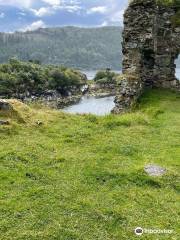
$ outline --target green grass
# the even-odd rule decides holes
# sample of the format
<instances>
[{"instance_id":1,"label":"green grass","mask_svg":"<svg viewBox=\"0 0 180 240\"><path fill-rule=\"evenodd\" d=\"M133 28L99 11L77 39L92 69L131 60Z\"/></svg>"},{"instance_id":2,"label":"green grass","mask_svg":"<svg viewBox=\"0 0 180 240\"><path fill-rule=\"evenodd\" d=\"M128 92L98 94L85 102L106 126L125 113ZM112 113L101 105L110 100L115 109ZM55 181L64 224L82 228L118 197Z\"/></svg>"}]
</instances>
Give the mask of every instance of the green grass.
<instances>
[{"instance_id":1,"label":"green grass","mask_svg":"<svg viewBox=\"0 0 180 240\"><path fill-rule=\"evenodd\" d=\"M180 207L178 201L179 185L180 133L180 95L164 90L154 90L143 95L138 107L131 113L120 116L111 115L104 117L99 117L91 115L72 115L46 109L31 109L15 102L16 109L25 121L20 123L16 117L5 116L11 120L11 126L0 126L0 133L1 140L0 149L0 160L1 164L0 179L0 204L1 230L0 239L5 240L82 240L132 240L137 238L133 232L134 228L138 226L146 228L173 229L173 235L145 235L140 239L178 239L178 215ZM143 172L144 166L149 163L155 163L167 168L167 174L162 177L149 177ZM42 127L36 124L37 120L43 121Z\"/></svg>"}]
</instances>

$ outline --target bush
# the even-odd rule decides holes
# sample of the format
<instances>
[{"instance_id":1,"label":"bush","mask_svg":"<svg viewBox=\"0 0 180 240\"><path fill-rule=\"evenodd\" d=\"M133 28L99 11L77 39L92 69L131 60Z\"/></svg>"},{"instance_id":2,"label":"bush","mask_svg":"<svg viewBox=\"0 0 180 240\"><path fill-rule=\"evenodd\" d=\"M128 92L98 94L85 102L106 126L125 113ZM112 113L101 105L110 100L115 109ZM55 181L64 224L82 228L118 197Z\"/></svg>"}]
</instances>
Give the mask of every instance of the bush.
<instances>
[{"instance_id":1,"label":"bush","mask_svg":"<svg viewBox=\"0 0 180 240\"><path fill-rule=\"evenodd\" d=\"M14 93L12 92L16 92L16 87L17 85L16 78L12 75L8 73L6 73L0 72L0 95L11 97L10 96Z\"/></svg>"},{"instance_id":2,"label":"bush","mask_svg":"<svg viewBox=\"0 0 180 240\"><path fill-rule=\"evenodd\" d=\"M116 82L115 77L119 74L117 74L113 72L108 69L106 70L102 70L98 72L97 73L94 79L94 81L101 84L110 83L114 83Z\"/></svg>"},{"instance_id":3,"label":"bush","mask_svg":"<svg viewBox=\"0 0 180 240\"><path fill-rule=\"evenodd\" d=\"M62 92L73 86L78 87L82 84L84 84L86 80L83 75L79 72L68 68L55 66L40 65L39 63L29 62L22 62L15 59L11 59L8 64L0 64L0 95L10 97L14 96L18 97L23 94L23 96L27 96L33 94L38 95L42 93L47 90L56 90Z\"/></svg>"}]
</instances>

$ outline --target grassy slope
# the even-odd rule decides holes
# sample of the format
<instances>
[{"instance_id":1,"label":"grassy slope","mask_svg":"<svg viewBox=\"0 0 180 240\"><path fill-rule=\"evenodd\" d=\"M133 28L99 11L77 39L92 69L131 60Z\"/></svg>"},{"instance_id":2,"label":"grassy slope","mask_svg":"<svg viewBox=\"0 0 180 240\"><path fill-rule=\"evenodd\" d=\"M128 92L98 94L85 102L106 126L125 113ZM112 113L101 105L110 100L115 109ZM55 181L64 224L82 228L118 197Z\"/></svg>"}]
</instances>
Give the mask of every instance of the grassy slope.
<instances>
[{"instance_id":1,"label":"grassy slope","mask_svg":"<svg viewBox=\"0 0 180 240\"><path fill-rule=\"evenodd\" d=\"M134 113L118 116L96 117L91 115L87 116L76 116L59 113L55 111L36 111L28 108L24 108L26 124L20 124L14 121L10 127L0 127L1 145L0 143L1 177L0 183L1 193L1 232L0 239L6 240L18 239L16 240L26 239L30 240L45 239L71 240L75 239L90 240L99 240L136 239L133 230L137 225L148 228L174 229L174 233L170 236L162 235L158 236L144 235L143 239L178 239L178 169L180 153L180 95L166 91L155 90L150 93L146 93L142 99L140 110L137 109ZM148 163L156 163L168 168L168 173L165 177L155 178L146 176L143 171L143 166ZM35 121L43 119L44 126L36 126ZM16 108L22 110L21 105Z\"/></svg>"}]
</instances>

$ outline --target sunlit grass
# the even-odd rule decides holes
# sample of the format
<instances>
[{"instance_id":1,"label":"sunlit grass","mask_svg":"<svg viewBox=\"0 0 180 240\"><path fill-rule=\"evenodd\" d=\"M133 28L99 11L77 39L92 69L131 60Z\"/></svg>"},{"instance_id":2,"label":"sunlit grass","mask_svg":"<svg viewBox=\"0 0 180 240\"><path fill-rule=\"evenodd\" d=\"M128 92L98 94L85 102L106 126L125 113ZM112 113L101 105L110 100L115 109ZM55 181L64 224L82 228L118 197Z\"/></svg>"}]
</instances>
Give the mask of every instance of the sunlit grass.
<instances>
[{"instance_id":1,"label":"sunlit grass","mask_svg":"<svg viewBox=\"0 0 180 240\"><path fill-rule=\"evenodd\" d=\"M11 126L0 126L1 142L0 146L1 178L0 183L1 239L5 240L20 239L28 240L47 239L68 240L72 239L97 240L137 239L132 230L138 226L149 228L174 229L173 235L144 235L143 239L178 239L178 213L179 207L178 200L179 186L178 188L180 145L180 99L179 94L167 91L154 90L143 95L138 107L133 112L120 116L111 115L103 117L91 115L72 115L46 109L34 109L15 103L17 112L24 121L19 123L19 118L8 116L3 116L11 121ZM166 167L168 171L165 176L158 178L149 177L143 171L145 164L154 163ZM36 121L42 121L43 125L38 125Z\"/></svg>"}]
</instances>

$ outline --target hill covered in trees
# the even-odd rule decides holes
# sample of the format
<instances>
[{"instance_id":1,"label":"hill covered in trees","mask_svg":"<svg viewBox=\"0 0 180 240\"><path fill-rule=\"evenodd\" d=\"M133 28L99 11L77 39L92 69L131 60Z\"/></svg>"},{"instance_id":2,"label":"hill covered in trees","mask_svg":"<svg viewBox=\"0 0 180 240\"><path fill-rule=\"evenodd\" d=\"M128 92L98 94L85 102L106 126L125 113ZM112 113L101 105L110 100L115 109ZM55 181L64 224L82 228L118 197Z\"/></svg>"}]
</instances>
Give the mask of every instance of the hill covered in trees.
<instances>
[{"instance_id":1,"label":"hill covered in trees","mask_svg":"<svg viewBox=\"0 0 180 240\"><path fill-rule=\"evenodd\" d=\"M122 53L121 54L122 29L119 27L86 28L68 27L62 27L60 28L53 28L39 29L35 31L8 33L0 33L0 63L7 62L10 58L15 57L23 61L38 60L45 64L49 64L64 65L68 67L73 67L83 69L90 69L88 70L105 68L120 69L121 65Z\"/></svg>"}]
</instances>

